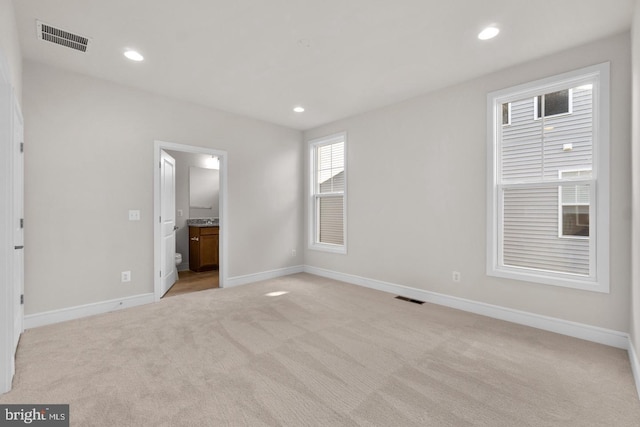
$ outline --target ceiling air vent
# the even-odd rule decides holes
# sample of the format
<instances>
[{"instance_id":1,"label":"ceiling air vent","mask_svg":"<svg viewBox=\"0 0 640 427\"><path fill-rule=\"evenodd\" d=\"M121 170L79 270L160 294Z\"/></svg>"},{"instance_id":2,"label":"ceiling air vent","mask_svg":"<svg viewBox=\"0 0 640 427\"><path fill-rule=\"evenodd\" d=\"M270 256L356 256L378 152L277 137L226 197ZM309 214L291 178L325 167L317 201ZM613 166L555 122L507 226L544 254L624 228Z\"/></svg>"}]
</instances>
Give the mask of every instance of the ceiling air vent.
<instances>
[{"instance_id":1,"label":"ceiling air vent","mask_svg":"<svg viewBox=\"0 0 640 427\"><path fill-rule=\"evenodd\" d=\"M86 37L68 32L37 20L37 34L39 39L67 47L82 52L86 52L90 41L89 37Z\"/></svg>"}]
</instances>

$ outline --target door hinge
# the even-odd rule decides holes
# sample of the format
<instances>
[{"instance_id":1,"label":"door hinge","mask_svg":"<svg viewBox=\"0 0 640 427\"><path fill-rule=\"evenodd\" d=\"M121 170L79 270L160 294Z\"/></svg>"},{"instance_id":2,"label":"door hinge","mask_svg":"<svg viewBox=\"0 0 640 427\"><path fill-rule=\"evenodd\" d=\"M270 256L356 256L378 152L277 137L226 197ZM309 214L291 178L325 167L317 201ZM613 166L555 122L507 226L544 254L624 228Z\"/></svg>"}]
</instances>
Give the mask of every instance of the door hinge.
<instances>
[{"instance_id":1,"label":"door hinge","mask_svg":"<svg viewBox=\"0 0 640 427\"><path fill-rule=\"evenodd\" d=\"M24 151L24 142L21 142L20 145L20 153L23 153Z\"/></svg>"},{"instance_id":2,"label":"door hinge","mask_svg":"<svg viewBox=\"0 0 640 427\"><path fill-rule=\"evenodd\" d=\"M159 217L159 223L161 223L162 222L161 217L160 215Z\"/></svg>"},{"instance_id":3,"label":"door hinge","mask_svg":"<svg viewBox=\"0 0 640 427\"><path fill-rule=\"evenodd\" d=\"M21 218L20 221L20 228L23 229L24 227L24 218Z\"/></svg>"},{"instance_id":4,"label":"door hinge","mask_svg":"<svg viewBox=\"0 0 640 427\"><path fill-rule=\"evenodd\" d=\"M162 272L160 269L159 277L162 277Z\"/></svg>"},{"instance_id":5,"label":"door hinge","mask_svg":"<svg viewBox=\"0 0 640 427\"><path fill-rule=\"evenodd\" d=\"M162 169L162 162L159 162L159 169Z\"/></svg>"},{"instance_id":6,"label":"door hinge","mask_svg":"<svg viewBox=\"0 0 640 427\"><path fill-rule=\"evenodd\" d=\"M23 305L24 303L24 294L21 294L20 297L20 304Z\"/></svg>"}]
</instances>

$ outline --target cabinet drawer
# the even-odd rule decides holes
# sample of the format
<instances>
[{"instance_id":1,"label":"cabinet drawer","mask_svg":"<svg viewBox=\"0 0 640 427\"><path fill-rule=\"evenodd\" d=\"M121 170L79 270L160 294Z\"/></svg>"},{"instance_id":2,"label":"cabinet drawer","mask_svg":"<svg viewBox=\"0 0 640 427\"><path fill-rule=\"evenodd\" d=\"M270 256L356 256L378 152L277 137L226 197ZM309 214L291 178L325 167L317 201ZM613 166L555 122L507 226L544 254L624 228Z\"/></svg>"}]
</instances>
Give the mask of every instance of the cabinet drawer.
<instances>
[{"instance_id":1,"label":"cabinet drawer","mask_svg":"<svg viewBox=\"0 0 640 427\"><path fill-rule=\"evenodd\" d=\"M200 227L200 235L218 235L219 233L219 227Z\"/></svg>"}]
</instances>

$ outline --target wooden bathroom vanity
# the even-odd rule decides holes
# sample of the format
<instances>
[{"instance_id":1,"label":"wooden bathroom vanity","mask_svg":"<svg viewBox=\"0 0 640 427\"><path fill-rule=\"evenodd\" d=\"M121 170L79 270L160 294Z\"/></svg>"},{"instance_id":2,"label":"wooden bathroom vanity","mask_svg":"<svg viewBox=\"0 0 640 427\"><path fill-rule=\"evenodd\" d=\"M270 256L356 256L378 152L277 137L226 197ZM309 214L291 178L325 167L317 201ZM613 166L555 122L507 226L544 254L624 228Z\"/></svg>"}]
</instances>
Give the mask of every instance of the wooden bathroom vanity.
<instances>
[{"instance_id":1,"label":"wooden bathroom vanity","mask_svg":"<svg viewBox=\"0 0 640 427\"><path fill-rule=\"evenodd\" d=\"M189 225L189 269L198 272L218 269L219 263L219 226L197 226Z\"/></svg>"}]
</instances>

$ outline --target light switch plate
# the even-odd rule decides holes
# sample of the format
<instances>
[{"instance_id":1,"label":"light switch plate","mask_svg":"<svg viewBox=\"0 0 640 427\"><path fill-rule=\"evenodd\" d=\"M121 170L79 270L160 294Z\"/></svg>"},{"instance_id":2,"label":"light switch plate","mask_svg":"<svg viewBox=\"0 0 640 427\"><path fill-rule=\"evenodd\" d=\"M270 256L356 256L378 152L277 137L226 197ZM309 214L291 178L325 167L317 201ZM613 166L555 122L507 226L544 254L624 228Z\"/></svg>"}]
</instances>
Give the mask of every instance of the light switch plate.
<instances>
[{"instance_id":1,"label":"light switch plate","mask_svg":"<svg viewBox=\"0 0 640 427\"><path fill-rule=\"evenodd\" d=\"M129 210L129 220L132 221L139 221L140 219L140 210Z\"/></svg>"}]
</instances>

